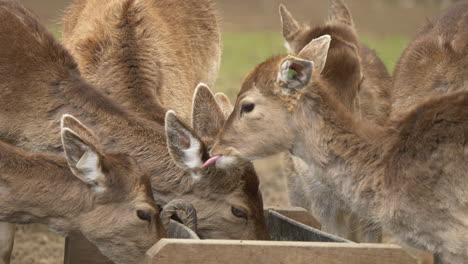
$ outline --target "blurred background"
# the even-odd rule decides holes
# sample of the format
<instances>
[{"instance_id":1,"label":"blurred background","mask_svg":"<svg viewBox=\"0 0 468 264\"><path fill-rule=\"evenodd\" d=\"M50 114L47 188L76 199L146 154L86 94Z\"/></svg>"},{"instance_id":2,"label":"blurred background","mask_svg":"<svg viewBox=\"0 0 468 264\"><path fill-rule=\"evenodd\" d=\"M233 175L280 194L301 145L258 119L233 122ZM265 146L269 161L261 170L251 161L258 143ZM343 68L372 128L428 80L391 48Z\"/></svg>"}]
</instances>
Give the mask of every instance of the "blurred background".
<instances>
[{"instance_id":1,"label":"blurred background","mask_svg":"<svg viewBox=\"0 0 468 264\"><path fill-rule=\"evenodd\" d=\"M297 20L305 23L316 24L323 22L327 15L327 0L217 0L220 16L222 20L222 28L224 48L223 59L217 89L227 92L231 99L235 97L242 78L252 67L269 56L284 53L283 41L280 32L280 21L278 13L278 7L280 3L285 4ZM429 19L433 17L456 0L348 0L347 3L353 15L361 40L376 50L391 71L406 44ZM59 36L61 17L64 11L71 0L22 0L26 5L39 14L45 23Z\"/></svg>"},{"instance_id":2,"label":"blurred background","mask_svg":"<svg viewBox=\"0 0 468 264\"><path fill-rule=\"evenodd\" d=\"M327 16L327 0L217 0L219 12L222 22L222 32L224 49L223 58L218 81L215 90L225 92L234 100L244 76L257 64L270 56L285 53L284 42L281 36L281 31L278 9L280 3L285 4L298 21L314 25L323 22ZM444 8L457 0L346 0L354 19L361 40L375 50L385 63L391 72L399 56L408 43L429 19L433 18ZM13 264L56 264L63 263L63 238L48 232L44 227L35 225L19 226L13 254ZM283 206L288 206L286 183L282 173L278 157L272 157L256 163L266 206L276 205ZM36 12L55 35L60 39L61 17L71 0L19 0L32 10ZM185 0L180 0L181 5Z\"/></svg>"}]
</instances>

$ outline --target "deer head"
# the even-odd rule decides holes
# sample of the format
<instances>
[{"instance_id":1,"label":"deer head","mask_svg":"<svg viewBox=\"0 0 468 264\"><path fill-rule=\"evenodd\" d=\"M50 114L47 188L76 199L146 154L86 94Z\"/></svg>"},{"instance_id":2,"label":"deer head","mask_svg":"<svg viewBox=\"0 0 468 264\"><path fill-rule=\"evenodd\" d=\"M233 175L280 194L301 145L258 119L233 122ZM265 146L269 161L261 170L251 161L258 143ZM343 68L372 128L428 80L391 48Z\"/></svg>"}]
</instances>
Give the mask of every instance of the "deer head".
<instances>
[{"instance_id":1,"label":"deer head","mask_svg":"<svg viewBox=\"0 0 468 264\"><path fill-rule=\"evenodd\" d=\"M204 238L214 238L219 237L249 239L268 239L263 213L262 197L260 192L258 179L252 164L248 161L236 158L226 159L215 166L204 168L203 165L209 158L208 150L225 121L225 114L231 107L229 101L222 95L214 96L207 86L200 84L196 89L193 101L192 128L181 122L173 111L168 111L166 115L166 133L169 152L175 163L186 171L192 176L184 184L194 192L190 200L196 209L199 220L198 231L199 235ZM219 100L223 106L218 104Z\"/></svg>"},{"instance_id":2,"label":"deer head","mask_svg":"<svg viewBox=\"0 0 468 264\"><path fill-rule=\"evenodd\" d=\"M100 251L116 263L141 263L147 250L160 238L165 236L165 231L162 226L159 216L160 210L156 205L153 198L149 179L147 175L141 171L134 160L128 156L121 154L112 154L103 152L96 136L75 118L70 115L64 115L61 120L61 136L66 159L73 175L79 180L72 183L87 186L87 192L77 193L83 201L92 201L87 207L77 204L77 208L84 208L70 221L78 226L78 230L93 243L97 245Z\"/></svg>"},{"instance_id":3,"label":"deer head","mask_svg":"<svg viewBox=\"0 0 468 264\"><path fill-rule=\"evenodd\" d=\"M363 60L361 54L365 58L370 57L366 52L366 48L359 43L351 14L345 4L342 0L329 0L329 18L324 24L313 26L298 24L284 5L280 5L280 12L283 28L283 35L285 39L289 54L296 56L314 39L324 35L330 35L332 39L330 45L330 51L327 56L327 60L322 75L322 79L329 83L329 91L347 107L354 112L354 108L361 105L361 101L367 105L372 105L378 108L380 104L373 102L368 102L362 98L356 99L363 94L375 93L376 87L371 92L367 86L375 87L374 83L368 84L367 81L362 89L362 85L365 67L367 67L367 73L377 71L374 61L380 60L376 57L371 60L373 64L369 65L369 59ZM294 27L290 25L298 25Z\"/></svg>"},{"instance_id":4,"label":"deer head","mask_svg":"<svg viewBox=\"0 0 468 264\"><path fill-rule=\"evenodd\" d=\"M331 40L330 36L326 35L312 41L299 53L298 57L289 56L272 58L257 66L247 77L238 96L234 110L223 127L210 153L218 162L235 157L253 160L277 153L291 148L295 142L295 121L294 115L297 110L297 106L305 92L313 90L316 83L322 81L320 76L325 64Z\"/></svg>"},{"instance_id":5,"label":"deer head","mask_svg":"<svg viewBox=\"0 0 468 264\"><path fill-rule=\"evenodd\" d=\"M280 4L279 11L281 20L283 36L286 42L285 45L289 53L296 55L313 39L326 34L330 34L332 35L337 34L341 37L332 41L335 42L335 41L354 44L356 41L354 23L350 12L343 0L329 0L329 5L328 20L323 26L311 27L308 25L299 23L288 10L284 5Z\"/></svg>"}]
</instances>

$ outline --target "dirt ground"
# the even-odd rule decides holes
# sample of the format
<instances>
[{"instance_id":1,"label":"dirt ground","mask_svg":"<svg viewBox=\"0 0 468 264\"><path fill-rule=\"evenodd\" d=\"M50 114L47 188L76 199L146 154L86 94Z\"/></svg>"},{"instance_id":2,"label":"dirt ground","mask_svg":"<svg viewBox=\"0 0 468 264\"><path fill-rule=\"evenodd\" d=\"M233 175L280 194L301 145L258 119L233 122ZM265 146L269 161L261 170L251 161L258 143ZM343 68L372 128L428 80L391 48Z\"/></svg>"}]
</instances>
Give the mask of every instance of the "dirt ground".
<instances>
[{"instance_id":1,"label":"dirt ground","mask_svg":"<svg viewBox=\"0 0 468 264\"><path fill-rule=\"evenodd\" d=\"M348 0L357 24L362 25L359 30L383 35L390 34L412 35L418 30L425 20L440 11L442 7L452 1L443 1L444 5L426 5L417 0L401 0L397 1L377 0L358 0L354 1ZM278 4L283 1L301 21L310 21L315 22L320 21L326 16L323 12L326 8L326 1L296 0L219 0L219 6L225 30L244 30L246 31L279 30L279 21L277 13ZM18 226L16 237L12 264L56 264L63 263L64 238L49 232L44 226L36 225L28 226ZM265 204L270 205L284 206L288 205L286 181L281 171L280 160L276 156L256 163L261 183ZM59 22L64 9L70 1L66 0L23 0L23 2L38 13L48 24Z\"/></svg>"},{"instance_id":2,"label":"dirt ground","mask_svg":"<svg viewBox=\"0 0 468 264\"><path fill-rule=\"evenodd\" d=\"M58 235L47 231L47 227L42 225L22 225L18 226L15 238L15 243L12 258L12 264L59 264L63 263L64 253L64 237Z\"/></svg>"}]
</instances>

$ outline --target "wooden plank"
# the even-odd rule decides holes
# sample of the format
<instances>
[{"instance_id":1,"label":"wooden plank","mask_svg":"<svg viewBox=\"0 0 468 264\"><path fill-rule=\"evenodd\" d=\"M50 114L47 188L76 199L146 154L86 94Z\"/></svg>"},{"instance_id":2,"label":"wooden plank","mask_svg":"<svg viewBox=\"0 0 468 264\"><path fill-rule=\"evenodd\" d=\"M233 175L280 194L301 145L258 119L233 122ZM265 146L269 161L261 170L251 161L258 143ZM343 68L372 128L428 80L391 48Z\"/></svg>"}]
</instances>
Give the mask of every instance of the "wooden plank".
<instances>
[{"instance_id":1,"label":"wooden plank","mask_svg":"<svg viewBox=\"0 0 468 264\"><path fill-rule=\"evenodd\" d=\"M296 221L306 225L315 228L313 229L321 230L321 225L319 221L314 217L306 210L304 208L298 207L268 207L264 210L267 215L269 209L277 212L283 215Z\"/></svg>"},{"instance_id":2,"label":"wooden plank","mask_svg":"<svg viewBox=\"0 0 468 264\"><path fill-rule=\"evenodd\" d=\"M267 217L267 225L271 240L278 241L297 241L320 242L337 242L354 243L354 242L329 234L313 228L287 217L273 210L269 210Z\"/></svg>"},{"instance_id":3,"label":"wooden plank","mask_svg":"<svg viewBox=\"0 0 468 264\"><path fill-rule=\"evenodd\" d=\"M397 245L375 244L328 243L314 242L292 242L258 241L216 240L208 240L162 239L146 253L145 264L184 264L188 263L195 264L244 264L248 263L263 264L285 264L283 263L306 264L376 264L416 264L416 260L411 257Z\"/></svg>"},{"instance_id":4,"label":"wooden plank","mask_svg":"<svg viewBox=\"0 0 468 264\"><path fill-rule=\"evenodd\" d=\"M114 262L111 261L100 252L97 247L88 240L81 234L70 234L65 241L65 245L64 264L111 264ZM169 227L168 234L168 238L199 239L197 235L191 230L185 226L175 221L171 220Z\"/></svg>"},{"instance_id":5,"label":"wooden plank","mask_svg":"<svg viewBox=\"0 0 468 264\"><path fill-rule=\"evenodd\" d=\"M113 264L113 262L108 259L97 249L97 247L88 240L81 234L74 234L69 235L65 240L64 264L80 264L84 263L95 264Z\"/></svg>"}]
</instances>

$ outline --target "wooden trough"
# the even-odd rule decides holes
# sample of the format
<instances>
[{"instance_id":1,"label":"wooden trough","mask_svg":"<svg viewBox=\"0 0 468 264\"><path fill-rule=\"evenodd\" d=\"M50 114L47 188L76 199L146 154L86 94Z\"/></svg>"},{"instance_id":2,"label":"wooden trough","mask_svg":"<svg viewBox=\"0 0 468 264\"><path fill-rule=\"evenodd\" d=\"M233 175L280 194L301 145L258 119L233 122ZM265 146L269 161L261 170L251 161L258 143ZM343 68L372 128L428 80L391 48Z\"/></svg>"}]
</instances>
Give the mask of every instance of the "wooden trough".
<instances>
[{"instance_id":1,"label":"wooden trough","mask_svg":"<svg viewBox=\"0 0 468 264\"><path fill-rule=\"evenodd\" d=\"M270 208L265 211L268 227L272 241L207 240L200 240L194 232L179 223L172 221L168 233L170 238L161 240L152 247L146 254L145 264L183 264L187 263L196 264L246 264L250 263L261 264L290 263L365 264L416 264L417 260L408 255L400 246L381 244L358 244L320 231L320 223L303 209L293 208L284 209L278 208ZM80 235L73 234L66 239L64 264L113 264L102 255L95 246Z\"/></svg>"}]
</instances>

